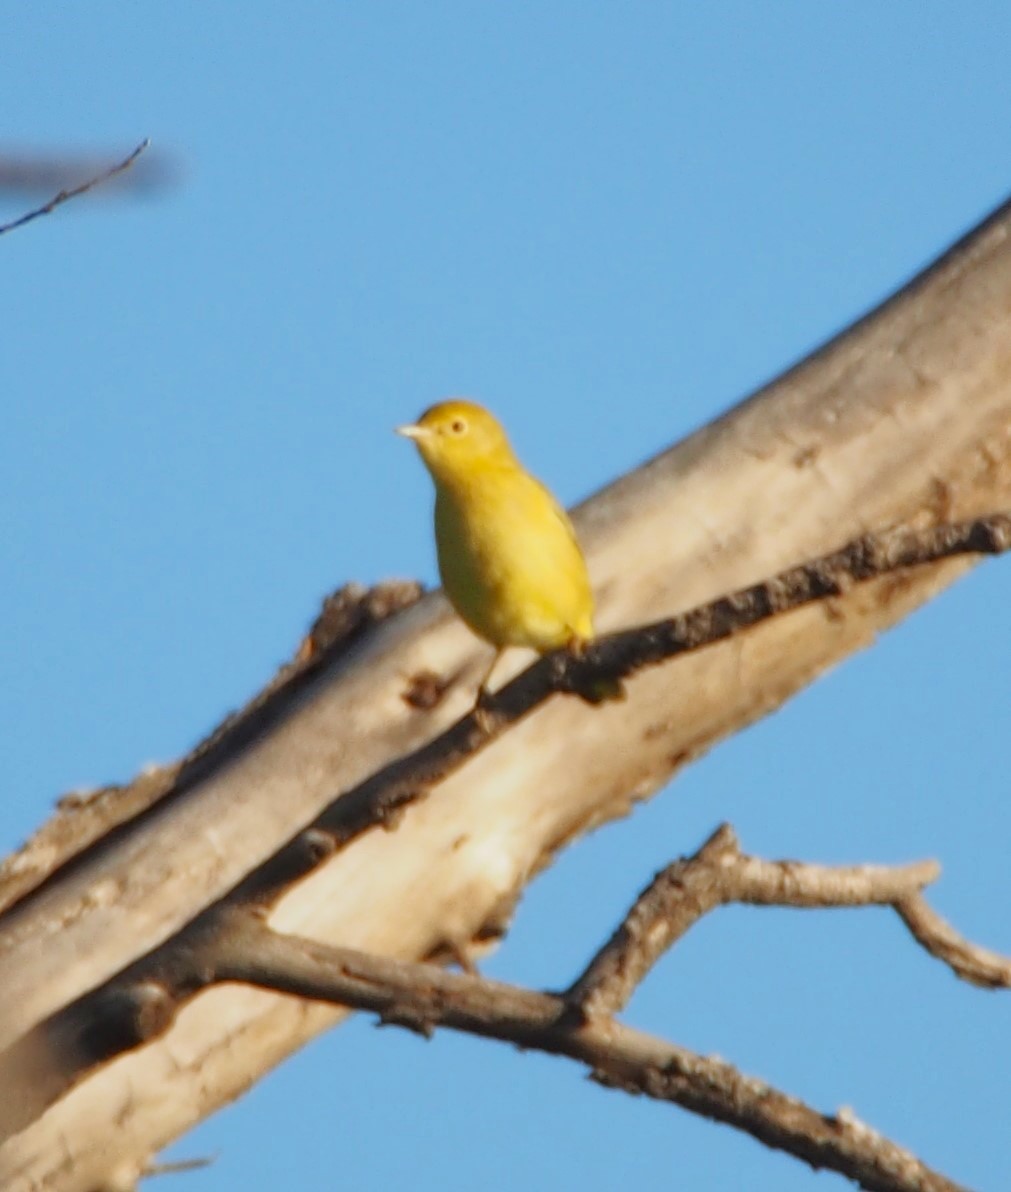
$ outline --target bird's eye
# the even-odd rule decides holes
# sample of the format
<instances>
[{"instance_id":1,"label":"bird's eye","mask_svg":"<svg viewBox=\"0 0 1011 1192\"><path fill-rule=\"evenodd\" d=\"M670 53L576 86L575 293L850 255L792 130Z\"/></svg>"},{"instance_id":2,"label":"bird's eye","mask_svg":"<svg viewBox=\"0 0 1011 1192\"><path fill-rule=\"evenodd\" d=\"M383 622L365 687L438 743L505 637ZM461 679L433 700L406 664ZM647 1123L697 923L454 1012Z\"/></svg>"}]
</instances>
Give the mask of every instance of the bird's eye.
<instances>
[{"instance_id":1,"label":"bird's eye","mask_svg":"<svg viewBox=\"0 0 1011 1192\"><path fill-rule=\"evenodd\" d=\"M457 418L451 424L450 428L453 433L458 435L464 433L467 427L466 423L463 419Z\"/></svg>"}]
</instances>

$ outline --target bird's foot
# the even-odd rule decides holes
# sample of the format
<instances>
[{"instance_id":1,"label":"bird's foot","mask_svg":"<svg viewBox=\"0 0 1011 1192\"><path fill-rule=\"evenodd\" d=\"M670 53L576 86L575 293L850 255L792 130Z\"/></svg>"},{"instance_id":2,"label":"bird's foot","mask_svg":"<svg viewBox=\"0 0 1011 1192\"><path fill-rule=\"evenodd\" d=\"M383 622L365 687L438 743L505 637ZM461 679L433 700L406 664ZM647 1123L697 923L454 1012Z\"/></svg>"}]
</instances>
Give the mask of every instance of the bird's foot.
<instances>
[{"instance_id":1,"label":"bird's foot","mask_svg":"<svg viewBox=\"0 0 1011 1192\"><path fill-rule=\"evenodd\" d=\"M590 669L577 665L586 657L590 641L574 636L559 655L558 673L562 682L562 689L576 695L585 702L594 705L612 701L620 701L627 698L627 690L619 677L591 673Z\"/></svg>"}]
</instances>

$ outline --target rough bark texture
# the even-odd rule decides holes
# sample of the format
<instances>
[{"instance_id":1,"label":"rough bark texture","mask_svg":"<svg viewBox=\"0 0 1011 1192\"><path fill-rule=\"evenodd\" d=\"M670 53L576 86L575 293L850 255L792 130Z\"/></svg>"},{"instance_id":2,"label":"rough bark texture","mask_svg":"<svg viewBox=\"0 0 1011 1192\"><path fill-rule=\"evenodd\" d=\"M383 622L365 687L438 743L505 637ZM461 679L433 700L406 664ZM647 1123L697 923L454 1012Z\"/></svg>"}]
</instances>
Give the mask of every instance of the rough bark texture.
<instances>
[{"instance_id":1,"label":"rough bark texture","mask_svg":"<svg viewBox=\"0 0 1011 1192\"><path fill-rule=\"evenodd\" d=\"M1005 208L892 301L738 408L590 499L575 514L599 597L601 629L655 620L834 548L862 532L899 523L918 525L1011 507L1011 209ZM393 618L364 625L346 648L327 653L185 766L63 814L61 823L7 867L11 904L0 920L0 1049L45 1017L167 939L350 786L442 728L469 706L486 655L435 594ZM628 701L592 709L573 699L554 699L466 765L389 832L369 832L293 888L271 914L275 929L397 957L412 958L499 932L524 884L571 837L626 811L718 739L766 712L956 578L968 564L958 561L873 583L825 605L802 610L631 680ZM5 1188L91 1189L145 1164L150 1154L243 1089L335 1018L335 1011L256 990L229 986L210 990L190 1003L166 1035L99 1070L0 1148L0 1180ZM74 830L78 816L92 816L86 832Z\"/></svg>"}]
</instances>

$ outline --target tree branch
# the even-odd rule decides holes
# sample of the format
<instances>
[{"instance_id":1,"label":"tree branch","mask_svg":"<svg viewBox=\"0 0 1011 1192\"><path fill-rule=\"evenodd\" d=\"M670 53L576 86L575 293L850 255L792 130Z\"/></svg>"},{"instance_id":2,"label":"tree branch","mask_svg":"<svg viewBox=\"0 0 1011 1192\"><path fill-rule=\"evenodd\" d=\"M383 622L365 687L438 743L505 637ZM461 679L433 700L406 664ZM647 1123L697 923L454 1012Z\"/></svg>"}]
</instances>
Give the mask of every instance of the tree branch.
<instances>
[{"instance_id":1,"label":"tree branch","mask_svg":"<svg viewBox=\"0 0 1011 1192\"><path fill-rule=\"evenodd\" d=\"M723 1061L705 1056L625 1026L609 1016L583 1019L563 996L536 992L466 974L449 973L433 965L398 962L275 933L260 920L234 920L221 939L216 975L270 990L376 1012L382 1023L400 1025L426 1036L443 1027L573 1059L590 1067L592 1079L605 1086L675 1104L702 1116L728 1124L819 1169L834 1170L873 1192L956 1192L959 1186L926 1166L916 1156L857 1121L851 1114L825 1115Z\"/></svg>"},{"instance_id":2,"label":"tree branch","mask_svg":"<svg viewBox=\"0 0 1011 1192\"><path fill-rule=\"evenodd\" d=\"M681 858L662 870L639 896L621 924L566 993L566 1000L589 1018L612 1014L623 1008L656 961L701 918L716 907L735 904L813 909L890 905L904 921L915 939L928 953L949 966L961 980L987 988L1011 988L1011 959L968 942L927 905L921 891L941 874L938 862L927 860L901 866L866 865L847 867L817 865L788 860L768 861L742 853L733 827L724 823L690 858Z\"/></svg>"},{"instance_id":3,"label":"tree branch","mask_svg":"<svg viewBox=\"0 0 1011 1192\"><path fill-rule=\"evenodd\" d=\"M33 1073L34 1095L12 1104L0 1116L7 1131L20 1128L97 1065L163 1033L173 1021L180 1001L204 988L213 969L193 969L193 952L206 955L206 938L219 938L221 922L249 907L264 913L286 890L364 832L379 825L392 830L409 806L425 798L434 786L556 691L593 690L602 679L626 678L637 669L706 646L744 628L901 567L926 564L959 553L995 553L1011 548L1011 515L1001 514L918 532L903 530L862 537L839 551L674 618L596 639L579 658L563 653L543 657L491 699L424 746L385 767L332 802L320 816L178 934L107 982L43 1021L0 1055L0 1075ZM708 910L731 901L800 906L893 904L928 951L933 940L960 976L975 970L967 958L960 969L950 957L981 957L966 944L943 943L936 927L913 928L928 921L907 898L937 874L929 862L902 871L863 867L846 871L742 857L730 829L716 833L695 859L677 863L654 883L582 980L569 990L568 1001L590 1016L619 1009L662 952ZM976 982L998 984L999 957ZM44 1057L61 1055L59 1066Z\"/></svg>"},{"instance_id":4,"label":"tree branch","mask_svg":"<svg viewBox=\"0 0 1011 1192\"><path fill-rule=\"evenodd\" d=\"M10 222L0 225L0 236L54 211L59 206L100 186L128 170L150 145L150 138L145 138L130 154L112 166L77 186L67 189L62 189L47 202Z\"/></svg>"},{"instance_id":5,"label":"tree branch","mask_svg":"<svg viewBox=\"0 0 1011 1192\"><path fill-rule=\"evenodd\" d=\"M984 988L1011 988L1011 959L971 943L961 936L917 894L911 894L898 900L893 906L914 937L929 953L949 966L955 975L968 982Z\"/></svg>"},{"instance_id":6,"label":"tree branch","mask_svg":"<svg viewBox=\"0 0 1011 1192\"><path fill-rule=\"evenodd\" d=\"M1011 550L1011 511L918 530L901 527L861 536L835 552L784 571L771 578L664 621L602 637L589 644L582 658L570 660L556 682L557 690L588 691L592 694L594 681L626 678L645 668L717 642L768 619L823 599L841 596L857 584L912 567L919 567L964 554L999 554Z\"/></svg>"},{"instance_id":7,"label":"tree branch","mask_svg":"<svg viewBox=\"0 0 1011 1192\"><path fill-rule=\"evenodd\" d=\"M771 862L742 854L734 830L724 823L692 857L679 859L661 871L639 897L617 930L566 993L567 1000L589 1018L612 1014L623 1008L656 961L703 916L718 907L736 903L767 906L813 908L894 905L918 892L938 877L941 868L935 861L924 861L901 867L871 866L831 867L788 861Z\"/></svg>"},{"instance_id":8,"label":"tree branch","mask_svg":"<svg viewBox=\"0 0 1011 1192\"><path fill-rule=\"evenodd\" d=\"M575 514L608 626L653 621L827 550L873 526L933 524L1011 507L1011 206L1008 202L883 305L733 410L594 496ZM309 681L268 697L255 735L240 720L179 784L170 774L135 814L110 795L85 846L55 836L52 853L32 858L33 873L0 923L4 975L0 1030L5 1046L57 1020L97 1055L108 1018L86 991L116 988L126 1004L128 965L152 978L123 1029L153 1031L173 1000L153 977L185 962L207 908L237 906L240 883L288 840L295 877L338 848L347 827L329 803L442 729L467 700L480 649L436 597L364 636L346 657L325 660ZM405 958L432 957L443 940L489 939L504 932L505 912L534 873L574 836L621 813L718 740L776 707L827 667L868 642L969 569L967 560L904 573L793 617L773 619L751 633L630 683L630 700L597 713L560 699L439 788L438 797L394 835L370 834L312 877L261 899L278 928ZM335 1020L334 1010L231 985L192 1000L171 1031L96 1071L45 1113L24 1109L35 1087L0 1077L0 1119L9 1107L29 1125L0 1147L0 1183L65 1192L101 1186L127 1162L140 1172L158 1148L219 1106ZM45 1055L54 1098L83 1072L72 1051ZM436 896L412 903L421 872ZM125 1121L129 1124L111 1140L101 1123ZM438 682L417 691L423 673Z\"/></svg>"},{"instance_id":9,"label":"tree branch","mask_svg":"<svg viewBox=\"0 0 1011 1192\"><path fill-rule=\"evenodd\" d=\"M376 1012L383 1022L404 1026L427 1036L440 1026L572 1058L588 1065L598 1083L664 1100L731 1125L814 1166L835 1170L871 1190L953 1189L957 1186L924 1166L917 1158L848 1115L826 1116L726 1064L627 1028L612 1019L662 953L710 909L733 902L800 907L887 905L914 897L940 873L935 861L899 867L827 867L787 861L770 862L742 854L732 828L723 824L695 855L669 865L641 894L613 936L564 995L538 993L468 975L449 974L432 965L403 963L275 933L258 917L243 911L225 917L192 958L217 980L237 980L271 990Z\"/></svg>"},{"instance_id":10,"label":"tree branch","mask_svg":"<svg viewBox=\"0 0 1011 1192\"><path fill-rule=\"evenodd\" d=\"M580 657L561 652L545 656L483 702L480 712L466 715L433 740L383 768L333 801L309 828L254 871L236 889L237 898L268 905L294 880L376 825L392 829L409 806L425 798L435 786L554 694L585 692L592 703L602 685L625 679L640 671L723 640L761 622L847 591L850 587L910 567L927 565L961 554L997 554L1011 550L1011 512L998 514L920 530L898 529L860 537L838 551L782 572L767 580L668 619L602 636L589 643Z\"/></svg>"},{"instance_id":11,"label":"tree branch","mask_svg":"<svg viewBox=\"0 0 1011 1192\"><path fill-rule=\"evenodd\" d=\"M613 1019L662 954L710 910L733 903L808 908L892 905L905 920L914 902L930 917L920 891L941 872L937 862L924 861L902 866L823 866L790 861L769 861L742 853L732 827L723 824L692 857L679 859L663 870L638 897L616 931L564 994L539 993L469 975L450 974L436 965L407 963L273 931L255 904L221 904L190 927L172 949L162 949L22 1040L4 1059L6 1073L27 1071L47 1049L62 1056L62 1075L48 1082L36 1075L21 1112L33 1116L43 1106L27 1102L43 1095L49 1104L84 1072L166 1032L186 1002L207 987L229 981L379 1014L381 1022L403 1026L427 1036L440 1026L586 1062L599 1083L671 1102L741 1130L816 1167L832 1169L880 1192L924 1192L957 1187L851 1116L826 1116L728 1065L627 1028ZM969 980L992 985L999 965L1006 985L1011 962L970 946L944 924L912 932L922 945ZM989 958L991 980L980 982L977 967L963 973L951 954Z\"/></svg>"}]
</instances>

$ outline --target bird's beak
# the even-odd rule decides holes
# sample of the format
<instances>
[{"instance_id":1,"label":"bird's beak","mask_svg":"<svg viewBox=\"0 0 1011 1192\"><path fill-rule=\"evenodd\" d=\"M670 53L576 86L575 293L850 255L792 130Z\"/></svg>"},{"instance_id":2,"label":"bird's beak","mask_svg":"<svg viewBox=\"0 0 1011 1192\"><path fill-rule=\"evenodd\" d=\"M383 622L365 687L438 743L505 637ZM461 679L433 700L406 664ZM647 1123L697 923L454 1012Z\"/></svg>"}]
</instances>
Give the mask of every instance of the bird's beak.
<instances>
[{"instance_id":1,"label":"bird's beak","mask_svg":"<svg viewBox=\"0 0 1011 1192\"><path fill-rule=\"evenodd\" d=\"M416 441L428 437L431 433L429 429L415 424L409 424L395 427L395 433Z\"/></svg>"}]
</instances>

